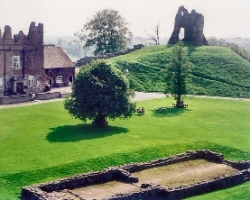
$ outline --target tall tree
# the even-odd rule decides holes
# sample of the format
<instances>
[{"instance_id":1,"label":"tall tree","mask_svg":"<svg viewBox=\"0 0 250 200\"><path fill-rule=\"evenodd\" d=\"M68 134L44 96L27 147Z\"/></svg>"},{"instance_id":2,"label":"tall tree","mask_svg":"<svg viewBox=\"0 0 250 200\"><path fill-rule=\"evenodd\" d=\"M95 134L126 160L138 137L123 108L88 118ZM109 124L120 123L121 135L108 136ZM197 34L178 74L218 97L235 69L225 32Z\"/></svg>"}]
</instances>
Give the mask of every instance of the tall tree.
<instances>
[{"instance_id":1,"label":"tall tree","mask_svg":"<svg viewBox=\"0 0 250 200\"><path fill-rule=\"evenodd\" d=\"M118 11L110 9L106 9L96 13L93 18L88 21L81 30L80 32L75 33L75 37L76 35L80 41L84 41L85 43L83 47L87 49L93 46L95 47L94 53L95 55L115 52L120 50L124 50L127 46L127 43L131 41L132 37L132 33L128 30L127 24L124 18L119 15Z\"/></svg>"},{"instance_id":2,"label":"tall tree","mask_svg":"<svg viewBox=\"0 0 250 200\"><path fill-rule=\"evenodd\" d=\"M101 60L102 61L96 61L84 67L79 73L73 83L71 96L66 99L64 106L74 117L85 121L88 119L93 120L93 126L103 127L108 125L107 117L114 119L118 117L121 118L127 118L131 116L135 111L135 104L130 102L130 95L128 79L123 75L121 71L114 67L110 64L106 62Z\"/></svg>"},{"instance_id":3,"label":"tall tree","mask_svg":"<svg viewBox=\"0 0 250 200\"><path fill-rule=\"evenodd\" d=\"M186 80L187 77L190 64L187 58L184 53L183 47L183 43L184 42L180 41L173 47L169 65L167 66L166 81L166 86L165 93L170 93L176 97L176 107L183 107L182 99L182 95L184 95L187 93Z\"/></svg>"}]
</instances>

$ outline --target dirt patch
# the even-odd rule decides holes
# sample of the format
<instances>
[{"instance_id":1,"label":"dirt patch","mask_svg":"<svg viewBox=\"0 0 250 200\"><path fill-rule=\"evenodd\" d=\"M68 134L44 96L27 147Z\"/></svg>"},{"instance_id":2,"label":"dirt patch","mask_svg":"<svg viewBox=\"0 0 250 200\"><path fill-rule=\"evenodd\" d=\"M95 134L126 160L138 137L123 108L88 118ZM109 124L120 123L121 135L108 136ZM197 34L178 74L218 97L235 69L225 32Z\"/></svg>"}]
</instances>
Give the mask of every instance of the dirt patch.
<instances>
[{"instance_id":1,"label":"dirt patch","mask_svg":"<svg viewBox=\"0 0 250 200\"><path fill-rule=\"evenodd\" d=\"M170 165L166 166L148 169L138 172L133 174L138 177L141 183L150 183L162 185L169 187L175 187L187 185L198 182L204 180L211 180L217 177L232 174L238 170L227 165L223 164L212 163L202 159L196 159L198 160L193 160Z\"/></svg>"},{"instance_id":2,"label":"dirt patch","mask_svg":"<svg viewBox=\"0 0 250 200\"><path fill-rule=\"evenodd\" d=\"M87 187L78 188L73 191L74 193L83 197L87 200L92 199L96 199L107 198L119 193L126 193L130 192L139 191L142 183L150 183L157 184L169 187L175 187L183 185L188 185L192 183L196 183L203 180L210 180L222 176L231 174L239 170L237 170L227 165L221 164L212 163L202 159L198 159L196 160L186 161L166 166L153 168L140 171L132 174L139 178L139 183L134 184L130 184L114 181L103 184L92 185Z\"/></svg>"},{"instance_id":3,"label":"dirt patch","mask_svg":"<svg viewBox=\"0 0 250 200\"><path fill-rule=\"evenodd\" d=\"M81 188L78 188L74 190L74 193L79 195L83 197L87 200L91 199L100 199L110 197L116 194L121 193L126 193L130 192L137 191L140 189L137 185L124 183L116 181L112 181L104 184L98 184Z\"/></svg>"}]
</instances>

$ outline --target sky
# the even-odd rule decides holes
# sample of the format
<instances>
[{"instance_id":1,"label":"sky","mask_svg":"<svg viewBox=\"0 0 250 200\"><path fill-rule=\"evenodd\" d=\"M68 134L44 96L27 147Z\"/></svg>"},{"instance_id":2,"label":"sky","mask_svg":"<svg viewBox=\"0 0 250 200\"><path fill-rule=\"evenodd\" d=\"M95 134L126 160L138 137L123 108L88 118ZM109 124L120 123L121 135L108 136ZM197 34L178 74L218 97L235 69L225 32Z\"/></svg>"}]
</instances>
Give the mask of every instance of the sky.
<instances>
[{"instance_id":1,"label":"sky","mask_svg":"<svg viewBox=\"0 0 250 200\"><path fill-rule=\"evenodd\" d=\"M44 34L47 36L73 36L74 33L80 30L90 17L91 18L98 11L110 8L118 11L122 17L124 17L130 30L134 36L139 36L146 37L146 32L151 33L156 24L160 23L160 37L170 37L174 27L174 19L179 7L183 5L190 13L193 8L199 13L203 14L205 20L204 29L204 34L207 38L213 36L219 38L235 37L250 38L250 0L0 0L0 26L3 31L5 25L10 25L12 28L12 34L17 34L20 30L24 31L24 34L28 34L28 30L31 22L44 23Z\"/></svg>"}]
</instances>

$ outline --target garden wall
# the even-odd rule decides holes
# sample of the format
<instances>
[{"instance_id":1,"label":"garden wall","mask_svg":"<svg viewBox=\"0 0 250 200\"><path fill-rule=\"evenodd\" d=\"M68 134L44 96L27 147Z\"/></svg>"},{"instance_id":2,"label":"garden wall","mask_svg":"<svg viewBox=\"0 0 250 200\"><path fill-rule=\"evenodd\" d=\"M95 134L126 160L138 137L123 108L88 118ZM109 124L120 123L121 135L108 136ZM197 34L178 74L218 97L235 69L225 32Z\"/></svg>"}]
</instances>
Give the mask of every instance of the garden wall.
<instances>
[{"instance_id":1,"label":"garden wall","mask_svg":"<svg viewBox=\"0 0 250 200\"><path fill-rule=\"evenodd\" d=\"M35 100L47 100L57 98L64 98L70 95L71 93L52 92L51 92L46 92L42 93L38 93L34 96L31 95L33 94L25 95L17 95L5 96L1 98L0 99L0 105L13 104L29 102Z\"/></svg>"},{"instance_id":2,"label":"garden wall","mask_svg":"<svg viewBox=\"0 0 250 200\"><path fill-rule=\"evenodd\" d=\"M70 190L95 184L104 183L115 180L118 180L129 183L135 183L139 181L137 177L133 176L133 172L142 171L140 170L156 167L163 166L189 160L200 159L205 159L212 162L228 164L238 169L239 171L229 176L221 177L215 179L211 181L204 181L184 187L170 188L149 184L142 184L140 190L136 192L124 194L119 194L114 197L107 199L112 200L122 200L145 199L155 199L159 198L168 199L179 199L188 197L237 185L250 180L250 161L246 162L236 162L225 160L222 154L220 154L206 150L201 150L197 151L188 151L184 154L180 154L170 157L149 162L139 163L132 163L116 167L112 167L103 171L88 173L47 183L24 187L22 189L22 195L23 199L46 200L49 193L55 191Z\"/></svg>"},{"instance_id":3,"label":"garden wall","mask_svg":"<svg viewBox=\"0 0 250 200\"><path fill-rule=\"evenodd\" d=\"M39 100L46 100L56 98L60 98L61 97L61 93L59 92L45 92L43 93L37 93L36 95L36 99Z\"/></svg>"},{"instance_id":4,"label":"garden wall","mask_svg":"<svg viewBox=\"0 0 250 200\"><path fill-rule=\"evenodd\" d=\"M3 104L13 104L27 102L32 100L32 96L30 95L12 95L10 96L5 96L1 98L0 99L0 105Z\"/></svg>"},{"instance_id":5,"label":"garden wall","mask_svg":"<svg viewBox=\"0 0 250 200\"><path fill-rule=\"evenodd\" d=\"M124 51L122 51L111 53L95 56L89 57L85 57L78 60L77 61L76 66L82 66L87 64L93 61L94 60L103 59L107 59L112 58L118 56L127 54L142 48L143 47L145 46L142 44L136 44L138 45L134 45L133 49L128 49Z\"/></svg>"}]
</instances>

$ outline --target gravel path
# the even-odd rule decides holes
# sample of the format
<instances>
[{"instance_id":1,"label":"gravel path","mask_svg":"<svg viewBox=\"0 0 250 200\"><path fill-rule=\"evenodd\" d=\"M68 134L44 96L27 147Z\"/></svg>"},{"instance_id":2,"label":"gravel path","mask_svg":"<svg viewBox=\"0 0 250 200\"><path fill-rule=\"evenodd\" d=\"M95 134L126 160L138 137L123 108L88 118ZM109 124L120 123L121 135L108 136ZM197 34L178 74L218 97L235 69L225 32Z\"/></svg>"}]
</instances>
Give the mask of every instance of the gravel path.
<instances>
[{"instance_id":1,"label":"gravel path","mask_svg":"<svg viewBox=\"0 0 250 200\"><path fill-rule=\"evenodd\" d=\"M152 99L161 98L163 98L167 96L162 93L147 93L141 92L137 92L136 91L135 96L133 99L132 97L132 101L139 101Z\"/></svg>"},{"instance_id":2,"label":"gravel path","mask_svg":"<svg viewBox=\"0 0 250 200\"><path fill-rule=\"evenodd\" d=\"M62 98L54 98L56 99L44 100L38 100L22 103L14 104L0 105L0 109L8 108L13 107L26 106L39 104L44 103L57 101L61 101L64 99ZM150 93L136 92L136 95L133 99L132 97L132 101L139 101L151 99L162 98L167 97L164 94L160 93ZM64 88L65 89L61 88L63 89L51 90L53 91L66 92L70 92Z\"/></svg>"},{"instance_id":3,"label":"gravel path","mask_svg":"<svg viewBox=\"0 0 250 200\"><path fill-rule=\"evenodd\" d=\"M162 93L152 93L136 92L134 98L132 98L132 101L138 101L154 99L167 97L166 96L166 95ZM64 99L62 98L55 98L57 99L43 100L38 100L22 103L16 104L0 105L0 109L23 106L33 105L50 102L58 101L62 101ZM205 98L222 99L239 100L239 99L240 98L221 97L213 96L201 96L187 95L187 97L194 97ZM56 92L69 93L71 92L71 88L69 87L64 87L62 88L53 88L52 87L51 92ZM250 99L240 99L241 101L250 101Z\"/></svg>"}]
</instances>

